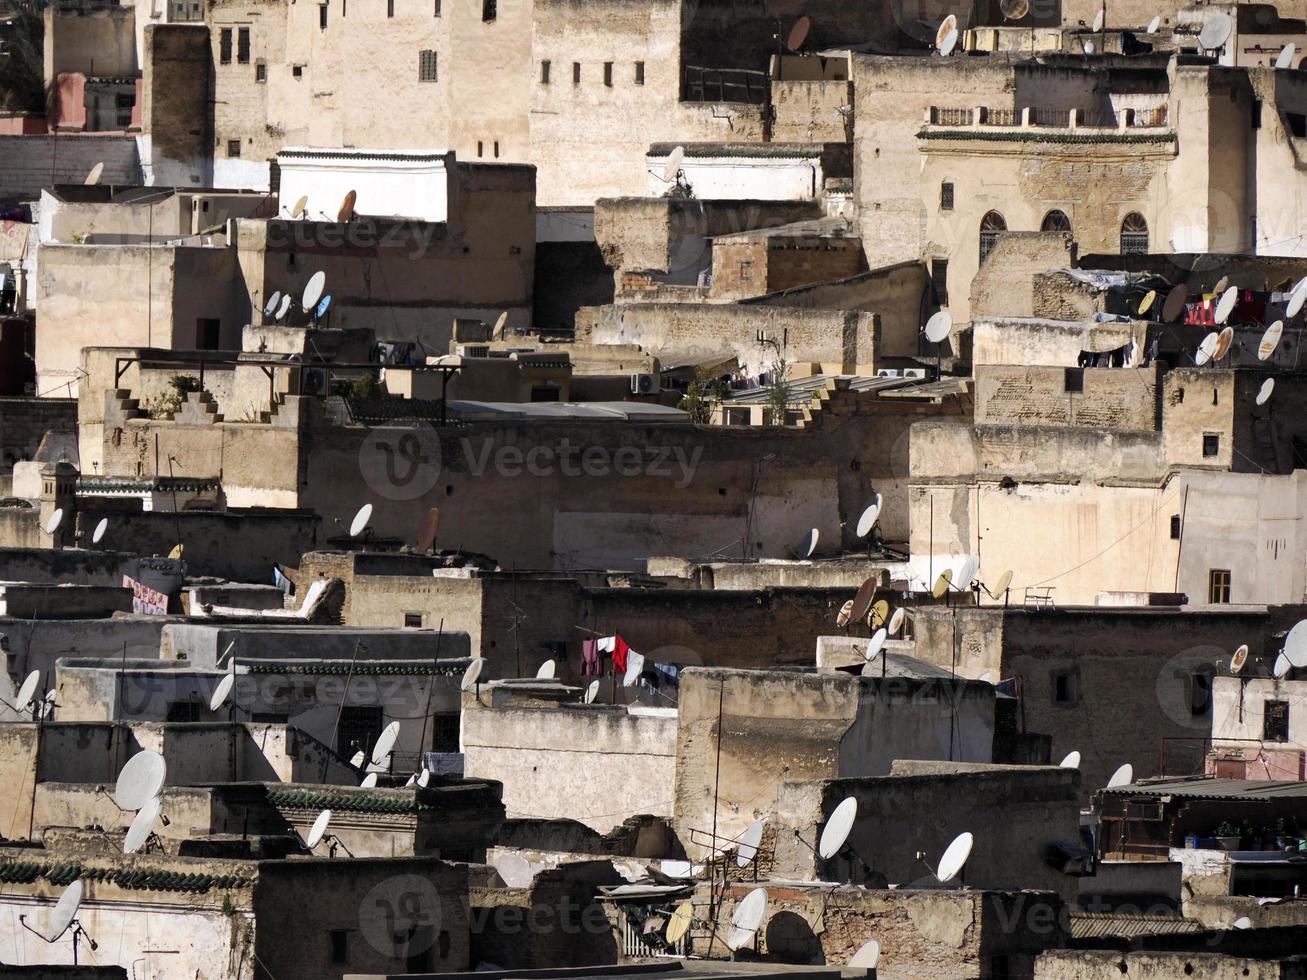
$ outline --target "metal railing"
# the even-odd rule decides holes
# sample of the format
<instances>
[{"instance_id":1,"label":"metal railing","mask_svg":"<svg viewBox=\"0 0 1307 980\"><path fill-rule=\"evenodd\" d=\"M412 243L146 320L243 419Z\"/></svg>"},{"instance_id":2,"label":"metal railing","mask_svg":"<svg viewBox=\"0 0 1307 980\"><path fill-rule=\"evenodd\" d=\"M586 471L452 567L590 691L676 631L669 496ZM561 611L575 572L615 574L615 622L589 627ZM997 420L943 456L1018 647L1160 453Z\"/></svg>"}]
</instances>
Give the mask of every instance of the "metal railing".
<instances>
[{"instance_id":1,"label":"metal railing","mask_svg":"<svg viewBox=\"0 0 1307 980\"><path fill-rule=\"evenodd\" d=\"M708 102L741 103L762 105L767 102L770 79L766 72L742 69L713 69L687 65L682 71L682 100L689 102Z\"/></svg>"}]
</instances>

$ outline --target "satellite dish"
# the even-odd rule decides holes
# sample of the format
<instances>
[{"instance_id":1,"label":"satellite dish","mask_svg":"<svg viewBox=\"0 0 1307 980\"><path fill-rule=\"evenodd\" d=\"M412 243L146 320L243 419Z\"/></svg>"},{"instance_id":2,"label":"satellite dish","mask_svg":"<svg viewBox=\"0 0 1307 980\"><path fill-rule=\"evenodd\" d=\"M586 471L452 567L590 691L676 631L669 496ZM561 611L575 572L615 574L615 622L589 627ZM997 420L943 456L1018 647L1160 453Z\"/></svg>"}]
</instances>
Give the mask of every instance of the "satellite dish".
<instances>
[{"instance_id":1,"label":"satellite dish","mask_svg":"<svg viewBox=\"0 0 1307 980\"><path fill-rule=\"evenodd\" d=\"M1107 784L1107 788L1115 788L1129 785L1134 781L1133 767L1129 762L1119 767L1110 778Z\"/></svg>"},{"instance_id":2,"label":"satellite dish","mask_svg":"<svg viewBox=\"0 0 1307 980\"><path fill-rule=\"evenodd\" d=\"M942 48L945 40L950 32L956 32L957 26L957 17L953 14L948 14L942 21L937 29L935 40L935 47Z\"/></svg>"},{"instance_id":3,"label":"satellite dish","mask_svg":"<svg viewBox=\"0 0 1307 980\"><path fill-rule=\"evenodd\" d=\"M529 863L519 854L509 853L496 857L493 865L507 886L513 888L525 888L529 887L533 878Z\"/></svg>"},{"instance_id":4,"label":"satellite dish","mask_svg":"<svg viewBox=\"0 0 1307 980\"><path fill-rule=\"evenodd\" d=\"M223 677L218 684L211 697L210 702L210 710L216 712L227 700L231 693L235 678L233 674L227 673Z\"/></svg>"},{"instance_id":5,"label":"satellite dish","mask_svg":"<svg viewBox=\"0 0 1307 980\"><path fill-rule=\"evenodd\" d=\"M810 16L802 15L794 22L787 37L786 46L791 52L799 51L808 37L812 24Z\"/></svg>"},{"instance_id":6,"label":"satellite dish","mask_svg":"<svg viewBox=\"0 0 1307 980\"><path fill-rule=\"evenodd\" d=\"M949 591L952 581L952 569L945 569L939 574L934 583L932 589L932 596L937 599L941 598Z\"/></svg>"},{"instance_id":7,"label":"satellite dish","mask_svg":"<svg viewBox=\"0 0 1307 980\"><path fill-rule=\"evenodd\" d=\"M108 518L102 518L97 524L92 535L92 543L97 544L101 541L108 527Z\"/></svg>"},{"instance_id":8,"label":"satellite dish","mask_svg":"<svg viewBox=\"0 0 1307 980\"><path fill-rule=\"evenodd\" d=\"M889 613L889 605L887 601L882 599L875 602L871 608L867 617L869 626L878 627L884 624L888 617Z\"/></svg>"},{"instance_id":9,"label":"satellite dish","mask_svg":"<svg viewBox=\"0 0 1307 980\"><path fill-rule=\"evenodd\" d=\"M556 662L552 659L548 659L541 664L536 675L536 679L551 679L555 678L556 672Z\"/></svg>"},{"instance_id":10,"label":"satellite dish","mask_svg":"<svg viewBox=\"0 0 1307 980\"><path fill-rule=\"evenodd\" d=\"M1030 7L1029 0L1000 0L999 7L1004 18L1008 20L1019 20L1025 17L1029 11Z\"/></svg>"},{"instance_id":11,"label":"satellite dish","mask_svg":"<svg viewBox=\"0 0 1307 980\"><path fill-rule=\"evenodd\" d=\"M378 773L372 772L365 775L360 784L360 788L374 788L377 786L378 778Z\"/></svg>"},{"instance_id":12,"label":"satellite dish","mask_svg":"<svg viewBox=\"0 0 1307 980\"><path fill-rule=\"evenodd\" d=\"M1152 306L1156 300L1157 295L1156 291L1150 289L1145 295L1141 301L1138 308L1138 316L1144 316Z\"/></svg>"},{"instance_id":13,"label":"satellite dish","mask_svg":"<svg viewBox=\"0 0 1307 980\"><path fill-rule=\"evenodd\" d=\"M1265 331L1258 347L1257 356L1260 361L1266 361L1271 357L1280 342L1283 330L1283 321L1277 319Z\"/></svg>"},{"instance_id":14,"label":"satellite dish","mask_svg":"<svg viewBox=\"0 0 1307 980\"><path fill-rule=\"evenodd\" d=\"M681 168L684 157L684 147L678 145L670 153L664 167L663 176L664 182L672 182L676 177Z\"/></svg>"},{"instance_id":15,"label":"satellite dish","mask_svg":"<svg viewBox=\"0 0 1307 980\"><path fill-rule=\"evenodd\" d=\"M810 558L815 550L819 539L819 530L813 527L795 546L792 552L799 560Z\"/></svg>"},{"instance_id":16,"label":"satellite dish","mask_svg":"<svg viewBox=\"0 0 1307 980\"><path fill-rule=\"evenodd\" d=\"M1283 654L1293 667L1307 667L1307 619L1295 625L1289 632L1286 637L1283 648Z\"/></svg>"},{"instance_id":17,"label":"satellite dish","mask_svg":"<svg viewBox=\"0 0 1307 980\"><path fill-rule=\"evenodd\" d=\"M315 319L320 319L326 314L330 307L332 302L332 296L327 293L319 302L314 310L314 314Z\"/></svg>"},{"instance_id":18,"label":"satellite dish","mask_svg":"<svg viewBox=\"0 0 1307 980\"><path fill-rule=\"evenodd\" d=\"M1093 40L1085 40L1082 45L1083 50L1086 55L1092 55L1095 51L1095 46Z\"/></svg>"},{"instance_id":19,"label":"satellite dish","mask_svg":"<svg viewBox=\"0 0 1307 980\"><path fill-rule=\"evenodd\" d=\"M323 809L316 818L306 838L306 843L309 849L315 848L323 839L332 817L332 811L328 809Z\"/></svg>"},{"instance_id":20,"label":"satellite dish","mask_svg":"<svg viewBox=\"0 0 1307 980\"><path fill-rule=\"evenodd\" d=\"M1273 664L1272 671L1273 676L1278 679L1284 677L1293 666L1288 658L1281 652L1276 658Z\"/></svg>"},{"instance_id":21,"label":"satellite dish","mask_svg":"<svg viewBox=\"0 0 1307 980\"><path fill-rule=\"evenodd\" d=\"M1246 916L1242 916L1235 920L1233 924L1233 928L1241 930L1249 929L1253 926L1250 918Z\"/></svg>"},{"instance_id":22,"label":"satellite dish","mask_svg":"<svg viewBox=\"0 0 1307 980\"><path fill-rule=\"evenodd\" d=\"M1307 280L1303 280L1298 283L1291 292L1287 303L1285 312L1286 318L1291 319L1297 315L1304 305L1304 300L1307 300Z\"/></svg>"},{"instance_id":23,"label":"satellite dish","mask_svg":"<svg viewBox=\"0 0 1307 980\"><path fill-rule=\"evenodd\" d=\"M1230 285L1229 279L1229 275L1227 274L1218 279L1212 290L1212 294L1220 294L1225 292Z\"/></svg>"},{"instance_id":24,"label":"satellite dish","mask_svg":"<svg viewBox=\"0 0 1307 980\"><path fill-rule=\"evenodd\" d=\"M1078 769L1081 762L1081 753L1078 751L1072 751L1064 757L1059 766L1063 768L1067 768Z\"/></svg>"},{"instance_id":25,"label":"satellite dish","mask_svg":"<svg viewBox=\"0 0 1307 980\"><path fill-rule=\"evenodd\" d=\"M936 878L941 884L945 884L957 877L960 873L969 857L974 843L974 838L971 832L964 832L956 837L948 846L940 860L936 874Z\"/></svg>"},{"instance_id":26,"label":"satellite dish","mask_svg":"<svg viewBox=\"0 0 1307 980\"><path fill-rule=\"evenodd\" d=\"M1105 10L1100 7L1095 16L1093 22L1092 30L1095 34L1103 30L1105 19Z\"/></svg>"},{"instance_id":27,"label":"satellite dish","mask_svg":"<svg viewBox=\"0 0 1307 980\"><path fill-rule=\"evenodd\" d=\"M166 763L163 756L153 751L144 750L131 757L119 772L114 792L114 800L122 810L138 811L158 795L166 779Z\"/></svg>"},{"instance_id":28,"label":"satellite dish","mask_svg":"<svg viewBox=\"0 0 1307 980\"><path fill-rule=\"evenodd\" d=\"M757 934L766 914L768 895L765 888L755 888L736 906L732 918L733 927L726 940L726 945L733 951L737 950Z\"/></svg>"},{"instance_id":29,"label":"satellite dish","mask_svg":"<svg viewBox=\"0 0 1307 980\"><path fill-rule=\"evenodd\" d=\"M1202 366L1206 364L1211 360L1219 342L1219 334L1215 333L1208 333L1201 342L1194 357L1195 366Z\"/></svg>"},{"instance_id":30,"label":"satellite dish","mask_svg":"<svg viewBox=\"0 0 1307 980\"><path fill-rule=\"evenodd\" d=\"M999 596L1005 593L1010 586L1013 576L1013 571L1009 569L1004 571L1001 575L991 595L995 596Z\"/></svg>"},{"instance_id":31,"label":"satellite dish","mask_svg":"<svg viewBox=\"0 0 1307 980\"><path fill-rule=\"evenodd\" d=\"M849 617L850 621L859 622L865 618L872 603L877 584L875 578L869 577L862 584L855 595Z\"/></svg>"},{"instance_id":32,"label":"satellite dish","mask_svg":"<svg viewBox=\"0 0 1307 980\"><path fill-rule=\"evenodd\" d=\"M666 927L665 938L669 945L675 945L686 935L693 923L693 903L687 900L679 905L670 916Z\"/></svg>"},{"instance_id":33,"label":"satellite dish","mask_svg":"<svg viewBox=\"0 0 1307 980\"><path fill-rule=\"evenodd\" d=\"M1188 296L1187 287L1182 283L1173 287L1169 292L1163 305L1162 318L1164 322L1175 322L1180 318L1184 311Z\"/></svg>"},{"instance_id":34,"label":"satellite dish","mask_svg":"<svg viewBox=\"0 0 1307 980\"><path fill-rule=\"evenodd\" d=\"M1227 326L1218 333L1217 343L1212 355L1213 361L1218 361L1224 358L1228 353L1233 341L1234 333L1232 327Z\"/></svg>"},{"instance_id":35,"label":"satellite dish","mask_svg":"<svg viewBox=\"0 0 1307 980\"><path fill-rule=\"evenodd\" d=\"M1236 649L1229 666L1231 674L1236 674L1240 673L1246 664L1249 654L1249 649L1247 645L1242 645Z\"/></svg>"},{"instance_id":36,"label":"satellite dish","mask_svg":"<svg viewBox=\"0 0 1307 980\"><path fill-rule=\"evenodd\" d=\"M853 968L875 969L878 965L880 954L880 944L875 940L870 940L858 949L848 961L847 966ZM1020 0L1023 4L1026 0Z\"/></svg>"},{"instance_id":37,"label":"satellite dish","mask_svg":"<svg viewBox=\"0 0 1307 980\"><path fill-rule=\"evenodd\" d=\"M373 765L380 765L383 759L391 753L400 731L400 722L392 721L381 732L372 750L371 761Z\"/></svg>"},{"instance_id":38,"label":"satellite dish","mask_svg":"<svg viewBox=\"0 0 1307 980\"><path fill-rule=\"evenodd\" d=\"M45 526L46 533L51 534L55 533L62 521L63 517L63 512L62 508L56 508L47 520Z\"/></svg>"},{"instance_id":39,"label":"satellite dish","mask_svg":"<svg viewBox=\"0 0 1307 980\"><path fill-rule=\"evenodd\" d=\"M951 332L953 324L951 316L947 311L941 310L930 316L924 329L925 338L932 343L939 343L947 339Z\"/></svg>"},{"instance_id":40,"label":"satellite dish","mask_svg":"<svg viewBox=\"0 0 1307 980\"><path fill-rule=\"evenodd\" d=\"M426 788L430 782L431 774L430 770L424 767L417 776L416 781L417 787Z\"/></svg>"},{"instance_id":41,"label":"satellite dish","mask_svg":"<svg viewBox=\"0 0 1307 980\"><path fill-rule=\"evenodd\" d=\"M465 692L473 689L476 685L486 662L484 658L480 657L474 657L469 664L464 673L460 685L460 690Z\"/></svg>"},{"instance_id":42,"label":"satellite dish","mask_svg":"<svg viewBox=\"0 0 1307 980\"><path fill-rule=\"evenodd\" d=\"M434 543L438 532L440 512L438 508L432 507L423 518L419 526L417 538L417 551L424 553L430 550Z\"/></svg>"},{"instance_id":43,"label":"satellite dish","mask_svg":"<svg viewBox=\"0 0 1307 980\"><path fill-rule=\"evenodd\" d=\"M301 306L305 312L315 307L324 292L326 278L324 272L320 270L311 276L302 293Z\"/></svg>"},{"instance_id":44,"label":"satellite dish","mask_svg":"<svg viewBox=\"0 0 1307 980\"><path fill-rule=\"evenodd\" d=\"M890 617L886 628L889 633L897 633L902 626L905 618L905 610L901 607L894 610Z\"/></svg>"},{"instance_id":45,"label":"satellite dish","mask_svg":"<svg viewBox=\"0 0 1307 980\"><path fill-rule=\"evenodd\" d=\"M1219 325L1224 325L1233 311L1238 299L1238 287L1229 287L1222 294L1218 302L1215 313L1215 322Z\"/></svg>"},{"instance_id":46,"label":"satellite dish","mask_svg":"<svg viewBox=\"0 0 1307 980\"><path fill-rule=\"evenodd\" d=\"M39 682L40 674L39 670L33 670L28 675L18 690L15 710L21 713L29 708Z\"/></svg>"},{"instance_id":47,"label":"satellite dish","mask_svg":"<svg viewBox=\"0 0 1307 980\"><path fill-rule=\"evenodd\" d=\"M308 200L307 195L302 195L295 203L291 211L292 218L299 218L304 212L307 206Z\"/></svg>"},{"instance_id":48,"label":"satellite dish","mask_svg":"<svg viewBox=\"0 0 1307 980\"><path fill-rule=\"evenodd\" d=\"M941 56L946 57L950 56L953 52L956 46L958 38L958 32L952 29L945 37L939 49Z\"/></svg>"},{"instance_id":49,"label":"satellite dish","mask_svg":"<svg viewBox=\"0 0 1307 980\"><path fill-rule=\"evenodd\" d=\"M1160 27L1161 23L1161 17L1159 15L1153 17L1147 26L1146 33L1151 35L1156 34Z\"/></svg>"},{"instance_id":50,"label":"satellite dish","mask_svg":"<svg viewBox=\"0 0 1307 980\"><path fill-rule=\"evenodd\" d=\"M1291 68L1296 51L1295 43L1289 42L1278 55L1274 64L1275 69L1282 70Z\"/></svg>"},{"instance_id":51,"label":"satellite dish","mask_svg":"<svg viewBox=\"0 0 1307 980\"><path fill-rule=\"evenodd\" d=\"M279 304L274 316L274 320L280 321L286 317L289 311L292 301L290 296L287 294L282 296Z\"/></svg>"},{"instance_id":52,"label":"satellite dish","mask_svg":"<svg viewBox=\"0 0 1307 980\"><path fill-rule=\"evenodd\" d=\"M850 615L854 604L854 600L847 600L842 606L836 618L836 623L838 627L843 628L847 625L850 619Z\"/></svg>"},{"instance_id":53,"label":"satellite dish","mask_svg":"<svg viewBox=\"0 0 1307 980\"><path fill-rule=\"evenodd\" d=\"M371 503L365 503L357 511L350 525L350 537L359 537L367 527L372 514L373 509Z\"/></svg>"},{"instance_id":54,"label":"satellite dish","mask_svg":"<svg viewBox=\"0 0 1307 980\"><path fill-rule=\"evenodd\" d=\"M864 655L864 659L869 661L873 658L882 650L888 634L886 628L881 627L870 639Z\"/></svg>"},{"instance_id":55,"label":"satellite dish","mask_svg":"<svg viewBox=\"0 0 1307 980\"><path fill-rule=\"evenodd\" d=\"M1232 22L1230 17L1222 12L1215 12L1208 16L1199 34L1199 43L1206 51L1212 51L1220 49L1228 39L1232 30Z\"/></svg>"},{"instance_id":56,"label":"satellite dish","mask_svg":"<svg viewBox=\"0 0 1307 980\"><path fill-rule=\"evenodd\" d=\"M737 867L742 868L746 867L755 857L763 835L765 821L760 818L753 822L739 839L736 859Z\"/></svg>"},{"instance_id":57,"label":"satellite dish","mask_svg":"<svg viewBox=\"0 0 1307 980\"><path fill-rule=\"evenodd\" d=\"M879 496L875 500L868 504L859 517L855 529L856 535L859 539L867 537L871 532L878 519L881 507L881 502Z\"/></svg>"},{"instance_id":58,"label":"satellite dish","mask_svg":"<svg viewBox=\"0 0 1307 980\"><path fill-rule=\"evenodd\" d=\"M367 760L367 758L364 752L360 750L351 757L350 764L353 768L361 768Z\"/></svg>"},{"instance_id":59,"label":"satellite dish","mask_svg":"<svg viewBox=\"0 0 1307 980\"><path fill-rule=\"evenodd\" d=\"M819 839L818 854L823 859L829 859L844 846L857 815L857 802L855 797L847 797L835 808L827 822Z\"/></svg>"},{"instance_id":60,"label":"satellite dish","mask_svg":"<svg viewBox=\"0 0 1307 980\"><path fill-rule=\"evenodd\" d=\"M98 184L103 174L104 166L104 162L97 162L90 171L84 181L84 185L94 185Z\"/></svg>"},{"instance_id":61,"label":"satellite dish","mask_svg":"<svg viewBox=\"0 0 1307 980\"><path fill-rule=\"evenodd\" d=\"M337 220L338 223L346 223L351 220L354 215L354 210L357 197L356 191L352 189L347 192L338 213Z\"/></svg>"},{"instance_id":62,"label":"satellite dish","mask_svg":"<svg viewBox=\"0 0 1307 980\"><path fill-rule=\"evenodd\" d=\"M263 309L265 317L271 317L278 306L282 297L280 291L274 291L268 298Z\"/></svg>"},{"instance_id":63,"label":"satellite dish","mask_svg":"<svg viewBox=\"0 0 1307 980\"><path fill-rule=\"evenodd\" d=\"M1255 400L1256 405L1260 406L1265 404L1270 398L1273 392L1275 384L1274 378L1266 378L1260 387Z\"/></svg>"},{"instance_id":64,"label":"satellite dish","mask_svg":"<svg viewBox=\"0 0 1307 980\"><path fill-rule=\"evenodd\" d=\"M161 800L156 797L146 803L137 813L131 823L124 840L123 847L123 854L132 854L136 853L152 833L161 811Z\"/></svg>"},{"instance_id":65,"label":"satellite dish","mask_svg":"<svg viewBox=\"0 0 1307 980\"><path fill-rule=\"evenodd\" d=\"M600 680L594 680L587 687L584 697L584 703L589 704L593 703L599 693L600 685Z\"/></svg>"},{"instance_id":66,"label":"satellite dish","mask_svg":"<svg viewBox=\"0 0 1307 980\"><path fill-rule=\"evenodd\" d=\"M61 895L52 912L43 935L48 942L53 943L61 938L78 912L84 896L84 885L81 879L77 879L68 886Z\"/></svg>"}]
</instances>

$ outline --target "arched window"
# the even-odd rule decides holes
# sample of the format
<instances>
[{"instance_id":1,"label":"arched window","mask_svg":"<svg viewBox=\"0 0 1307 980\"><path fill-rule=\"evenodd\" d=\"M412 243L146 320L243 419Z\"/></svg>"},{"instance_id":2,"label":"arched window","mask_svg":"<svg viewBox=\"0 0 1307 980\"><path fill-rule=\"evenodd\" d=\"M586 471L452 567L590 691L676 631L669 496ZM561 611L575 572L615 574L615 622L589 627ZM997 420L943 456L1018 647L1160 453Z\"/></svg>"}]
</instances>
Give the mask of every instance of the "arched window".
<instances>
[{"instance_id":1,"label":"arched window","mask_svg":"<svg viewBox=\"0 0 1307 980\"><path fill-rule=\"evenodd\" d=\"M1044 217L1041 226L1041 232L1071 232L1072 228L1069 217L1061 210L1055 209L1049 211Z\"/></svg>"},{"instance_id":2,"label":"arched window","mask_svg":"<svg viewBox=\"0 0 1307 980\"><path fill-rule=\"evenodd\" d=\"M1149 236L1147 224L1143 216L1136 212L1131 212L1125 216L1121 226L1120 241L1120 254L1147 254L1149 250Z\"/></svg>"},{"instance_id":3,"label":"arched window","mask_svg":"<svg viewBox=\"0 0 1307 980\"><path fill-rule=\"evenodd\" d=\"M995 211L990 211L985 214L980 223L979 246L979 257L982 264L997 243L999 233L1007 230L1006 222L1002 215Z\"/></svg>"}]
</instances>

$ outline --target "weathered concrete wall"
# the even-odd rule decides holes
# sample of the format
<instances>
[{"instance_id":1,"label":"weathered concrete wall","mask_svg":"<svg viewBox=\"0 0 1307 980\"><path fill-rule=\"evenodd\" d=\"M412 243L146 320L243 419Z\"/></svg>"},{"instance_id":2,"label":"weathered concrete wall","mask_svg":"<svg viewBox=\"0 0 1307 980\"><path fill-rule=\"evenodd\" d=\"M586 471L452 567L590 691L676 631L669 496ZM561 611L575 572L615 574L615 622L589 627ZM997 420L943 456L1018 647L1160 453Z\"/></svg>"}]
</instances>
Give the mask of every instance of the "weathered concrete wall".
<instances>
[{"instance_id":1,"label":"weathered concrete wall","mask_svg":"<svg viewBox=\"0 0 1307 980\"><path fill-rule=\"evenodd\" d=\"M1137 952L1052 950L1039 954L1034 971L1035 980L1114 980L1123 974L1148 980L1161 980L1182 975L1208 980L1231 980L1247 978L1254 980L1278 980L1301 976L1301 971L1295 965L1246 957L1238 957L1206 952Z\"/></svg>"},{"instance_id":2,"label":"weathered concrete wall","mask_svg":"<svg viewBox=\"0 0 1307 980\"><path fill-rule=\"evenodd\" d=\"M213 113L209 100L212 92L208 29L203 24L166 24L150 23L144 29L142 128L144 132L141 154L144 162L144 183L177 186L213 186L211 133Z\"/></svg>"},{"instance_id":3,"label":"weathered concrete wall","mask_svg":"<svg viewBox=\"0 0 1307 980\"><path fill-rule=\"evenodd\" d=\"M1082 391L1067 391L1067 368L1051 367L976 365L976 419L978 424L1034 426L1080 426L1106 430L1154 432L1158 420L1157 385L1157 368L1134 369L1098 368L1083 369L1078 376L1082 385Z\"/></svg>"},{"instance_id":4,"label":"weathered concrete wall","mask_svg":"<svg viewBox=\"0 0 1307 980\"><path fill-rule=\"evenodd\" d=\"M42 189L65 183L82 183L96 163L105 162L102 183L132 186L143 182L136 138L129 136L80 135L75 137L35 135L0 135L0 158L5 162L0 171L0 194L26 199L38 198Z\"/></svg>"},{"instance_id":5,"label":"weathered concrete wall","mask_svg":"<svg viewBox=\"0 0 1307 980\"><path fill-rule=\"evenodd\" d=\"M14 398L0 398L0 473L11 473L14 462L33 459L46 432L73 433L76 427L76 401L69 399L52 397L44 398Z\"/></svg>"}]
</instances>

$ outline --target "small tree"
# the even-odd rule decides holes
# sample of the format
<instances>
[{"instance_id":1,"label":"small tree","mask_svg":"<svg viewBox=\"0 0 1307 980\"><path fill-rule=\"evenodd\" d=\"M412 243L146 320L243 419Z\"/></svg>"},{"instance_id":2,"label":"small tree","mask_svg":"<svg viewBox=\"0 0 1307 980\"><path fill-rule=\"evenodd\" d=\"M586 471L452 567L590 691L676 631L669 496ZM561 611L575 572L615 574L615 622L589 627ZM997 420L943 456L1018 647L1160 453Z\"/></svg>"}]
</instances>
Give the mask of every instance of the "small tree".
<instances>
[{"instance_id":1,"label":"small tree","mask_svg":"<svg viewBox=\"0 0 1307 980\"><path fill-rule=\"evenodd\" d=\"M710 424L714 410L726 396L728 386L721 379L712 377L701 368L696 373L696 379L690 383L685 394L678 403L678 407L689 414L694 424Z\"/></svg>"},{"instance_id":2,"label":"small tree","mask_svg":"<svg viewBox=\"0 0 1307 980\"><path fill-rule=\"evenodd\" d=\"M786 421L790 395L790 388L788 382L788 362L777 348L775 359L771 362L770 369L772 382L767 393L766 425L783 426Z\"/></svg>"},{"instance_id":3,"label":"small tree","mask_svg":"<svg viewBox=\"0 0 1307 980\"><path fill-rule=\"evenodd\" d=\"M11 20L6 54L0 57L0 108L7 111L40 113L46 110L47 93L44 85L43 48L43 20L40 11L31 2L19 2L12 5L13 15Z\"/></svg>"}]
</instances>

